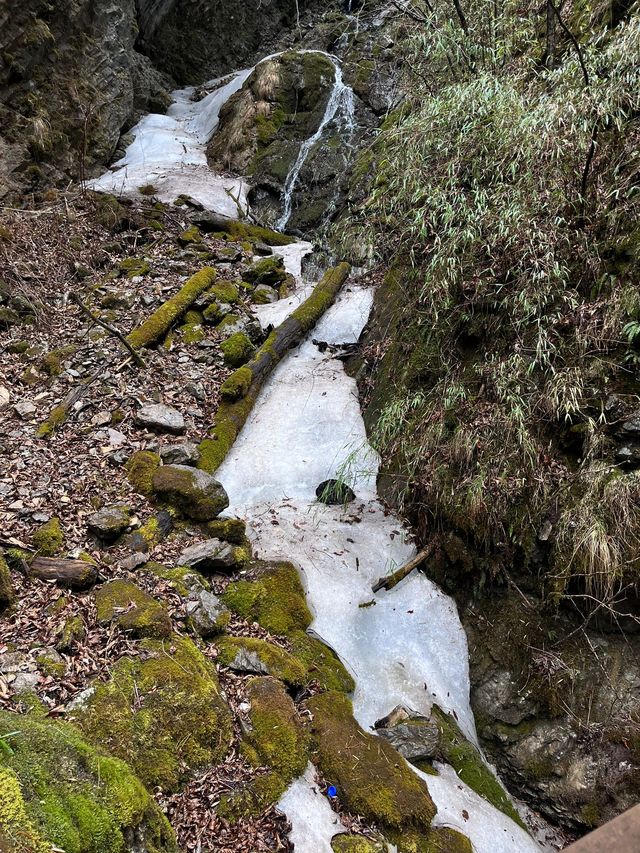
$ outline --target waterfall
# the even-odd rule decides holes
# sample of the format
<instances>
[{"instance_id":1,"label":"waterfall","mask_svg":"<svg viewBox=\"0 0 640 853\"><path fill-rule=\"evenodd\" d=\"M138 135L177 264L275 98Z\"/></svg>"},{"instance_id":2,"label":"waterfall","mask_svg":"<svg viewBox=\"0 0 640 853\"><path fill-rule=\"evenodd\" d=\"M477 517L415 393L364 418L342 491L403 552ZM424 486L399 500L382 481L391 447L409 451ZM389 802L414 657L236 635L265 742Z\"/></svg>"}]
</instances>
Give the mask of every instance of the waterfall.
<instances>
[{"instance_id":1,"label":"waterfall","mask_svg":"<svg viewBox=\"0 0 640 853\"><path fill-rule=\"evenodd\" d=\"M341 67L335 58L330 56L334 65L335 73L334 85L321 122L315 133L302 143L296 159L287 177L283 193L283 212L276 226L279 230L284 231L292 214L293 194L301 171L312 149L321 138L327 126L338 117L344 130L350 138L355 128L355 103L353 90L344 83Z\"/></svg>"}]
</instances>

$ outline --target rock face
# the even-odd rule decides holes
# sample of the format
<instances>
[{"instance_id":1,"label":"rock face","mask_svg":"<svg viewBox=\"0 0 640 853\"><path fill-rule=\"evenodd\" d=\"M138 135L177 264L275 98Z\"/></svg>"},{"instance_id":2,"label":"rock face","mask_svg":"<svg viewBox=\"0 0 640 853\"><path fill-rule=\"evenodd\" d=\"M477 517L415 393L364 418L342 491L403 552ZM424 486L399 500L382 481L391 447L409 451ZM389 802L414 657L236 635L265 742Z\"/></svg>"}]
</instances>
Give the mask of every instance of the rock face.
<instances>
[{"instance_id":1,"label":"rock face","mask_svg":"<svg viewBox=\"0 0 640 853\"><path fill-rule=\"evenodd\" d=\"M178 559L179 565L190 567L200 572L223 571L231 571L238 565L237 548L226 542L213 538L194 545L185 550Z\"/></svg>"},{"instance_id":2,"label":"rock face","mask_svg":"<svg viewBox=\"0 0 640 853\"><path fill-rule=\"evenodd\" d=\"M154 70L148 59L136 51L137 26L134 0L62 0L53 4L40 0L27 0L21 3L3 4L0 10L0 53L5 61L0 67L0 88L2 95L0 106L0 198L43 179L55 180L63 174L76 177L108 162L116 148L122 129L131 126L138 116L149 109L164 111L170 102L167 92L172 83Z\"/></svg>"},{"instance_id":3,"label":"rock face","mask_svg":"<svg viewBox=\"0 0 640 853\"><path fill-rule=\"evenodd\" d=\"M172 503L189 518L200 521L208 521L217 517L229 504L229 499L222 485L213 477L202 470L180 465L171 465L158 468L153 475L153 487L156 494Z\"/></svg>"}]
</instances>

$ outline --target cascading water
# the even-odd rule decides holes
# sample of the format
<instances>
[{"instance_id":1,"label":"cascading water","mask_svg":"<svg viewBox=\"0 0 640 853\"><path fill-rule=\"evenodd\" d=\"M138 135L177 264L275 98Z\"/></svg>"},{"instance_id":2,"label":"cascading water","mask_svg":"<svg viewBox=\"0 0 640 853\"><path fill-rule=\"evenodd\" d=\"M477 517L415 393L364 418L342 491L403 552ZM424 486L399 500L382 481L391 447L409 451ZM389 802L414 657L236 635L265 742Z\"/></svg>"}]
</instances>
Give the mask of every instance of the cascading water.
<instances>
[{"instance_id":1,"label":"cascading water","mask_svg":"<svg viewBox=\"0 0 640 853\"><path fill-rule=\"evenodd\" d=\"M286 179L283 195L283 212L277 223L278 230L285 230L291 217L293 204L293 195L302 169L312 149L321 139L327 127L335 120L339 121L344 132L350 139L355 128L355 102L353 90L344 83L341 65L332 55L326 54L333 61L335 77L333 88L328 101L323 118L316 132L301 145L298 155Z\"/></svg>"}]
</instances>

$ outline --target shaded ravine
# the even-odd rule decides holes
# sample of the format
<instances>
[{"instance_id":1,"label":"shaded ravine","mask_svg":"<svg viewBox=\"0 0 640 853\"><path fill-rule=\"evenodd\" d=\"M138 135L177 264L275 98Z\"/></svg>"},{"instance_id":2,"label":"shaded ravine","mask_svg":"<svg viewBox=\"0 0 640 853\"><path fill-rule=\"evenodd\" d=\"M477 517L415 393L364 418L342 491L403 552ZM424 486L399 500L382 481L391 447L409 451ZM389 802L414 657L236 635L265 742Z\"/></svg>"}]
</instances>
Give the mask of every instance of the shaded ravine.
<instances>
[{"instance_id":1,"label":"shaded ravine","mask_svg":"<svg viewBox=\"0 0 640 853\"><path fill-rule=\"evenodd\" d=\"M456 715L460 728L473 743L477 741L469 699L468 649L454 602L422 574L414 573L389 592L371 593L372 582L407 560L416 552L402 524L378 500L376 488L378 458L367 442L355 381L346 374L342 362L312 340L338 346L357 342L370 314L374 291L355 282L345 288L309 338L280 364L265 386L243 430L217 475L230 495L230 511L246 519L257 556L267 559L283 557L298 565L313 617L313 631L335 650L354 678L353 714L365 730L400 703L419 714L427 714L433 702ZM152 184L157 197L168 202L185 193L222 216L237 218L239 209L246 212L248 187L241 179L216 176L206 165L205 145L217 126L220 108L252 72L245 69L200 102L190 101L192 90L178 91L168 116L146 116L134 130L135 140L116 166L92 184L94 189L135 195L141 186ZM538 846L519 826L464 785L450 766L437 765L440 775L424 777L438 811L433 825L454 827L470 838L477 853L507 853L539 850ZM291 821L296 853L331 853L330 838L342 829L327 800L313 792L313 768L291 786L279 804ZM302 242L276 249L298 281L298 292L276 303L255 308L263 326L280 323L307 295L311 285L302 281L302 258L313 248ZM338 475L352 486L358 499L346 507L329 507L315 501L318 483ZM336 64L336 87L343 83ZM293 193L296 179L292 169L290 185Z\"/></svg>"}]
</instances>

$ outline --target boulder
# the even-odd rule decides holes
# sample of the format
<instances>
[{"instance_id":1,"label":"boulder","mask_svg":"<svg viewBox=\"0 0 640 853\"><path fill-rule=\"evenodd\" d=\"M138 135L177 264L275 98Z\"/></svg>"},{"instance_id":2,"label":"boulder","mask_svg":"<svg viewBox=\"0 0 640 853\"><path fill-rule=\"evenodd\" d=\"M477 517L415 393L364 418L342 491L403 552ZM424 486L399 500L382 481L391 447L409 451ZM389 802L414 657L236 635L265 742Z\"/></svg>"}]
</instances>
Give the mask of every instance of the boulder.
<instances>
[{"instance_id":1,"label":"boulder","mask_svg":"<svg viewBox=\"0 0 640 853\"><path fill-rule=\"evenodd\" d=\"M186 549L177 560L180 565L192 568L200 572L231 571L238 567L238 549L231 544L212 537L211 539L198 543Z\"/></svg>"},{"instance_id":2,"label":"boulder","mask_svg":"<svg viewBox=\"0 0 640 853\"><path fill-rule=\"evenodd\" d=\"M108 542L116 540L123 533L124 533L129 525L131 517L131 508L124 504L118 504L105 507L89 516L87 520L87 525L90 531L103 540Z\"/></svg>"},{"instance_id":3,"label":"boulder","mask_svg":"<svg viewBox=\"0 0 640 853\"><path fill-rule=\"evenodd\" d=\"M200 458L200 453L197 444L190 442L165 446L160 451L160 455L162 460L165 465L175 464L180 465L196 466Z\"/></svg>"},{"instance_id":4,"label":"boulder","mask_svg":"<svg viewBox=\"0 0 640 853\"><path fill-rule=\"evenodd\" d=\"M192 628L200 637L207 638L223 633L230 619L230 612L216 595L202 588L194 588L185 605L185 613Z\"/></svg>"},{"instance_id":5,"label":"boulder","mask_svg":"<svg viewBox=\"0 0 640 853\"><path fill-rule=\"evenodd\" d=\"M153 475L153 488L156 495L174 505L189 518L200 521L208 521L217 517L229 504L228 496L222 485L212 476L201 470L182 465L169 465L158 468Z\"/></svg>"},{"instance_id":6,"label":"boulder","mask_svg":"<svg viewBox=\"0 0 640 853\"><path fill-rule=\"evenodd\" d=\"M114 622L122 629L128 631L136 638L163 638L171 635L171 621L166 608L149 594L131 582L123 579L117 579L106 584L96 592L95 598L98 624L108 624Z\"/></svg>"},{"instance_id":7,"label":"boulder","mask_svg":"<svg viewBox=\"0 0 640 853\"><path fill-rule=\"evenodd\" d=\"M255 304L267 304L277 302L279 298L278 292L271 286L264 284L260 284L255 289L252 295L252 299Z\"/></svg>"},{"instance_id":8,"label":"boulder","mask_svg":"<svg viewBox=\"0 0 640 853\"><path fill-rule=\"evenodd\" d=\"M183 416L177 410L163 404L149 404L142 407L135 415L135 421L139 425L156 432L182 434L185 430L185 425Z\"/></svg>"},{"instance_id":9,"label":"boulder","mask_svg":"<svg viewBox=\"0 0 640 853\"><path fill-rule=\"evenodd\" d=\"M249 283L257 286L262 284L274 287L285 281L287 275L282 257L274 255L263 259L252 264L242 275L243 280Z\"/></svg>"},{"instance_id":10,"label":"boulder","mask_svg":"<svg viewBox=\"0 0 640 853\"><path fill-rule=\"evenodd\" d=\"M441 737L440 728L434 720L422 718L414 718L387 728L380 728L377 733L386 740L408 761L412 762L432 759L437 756Z\"/></svg>"}]
</instances>

